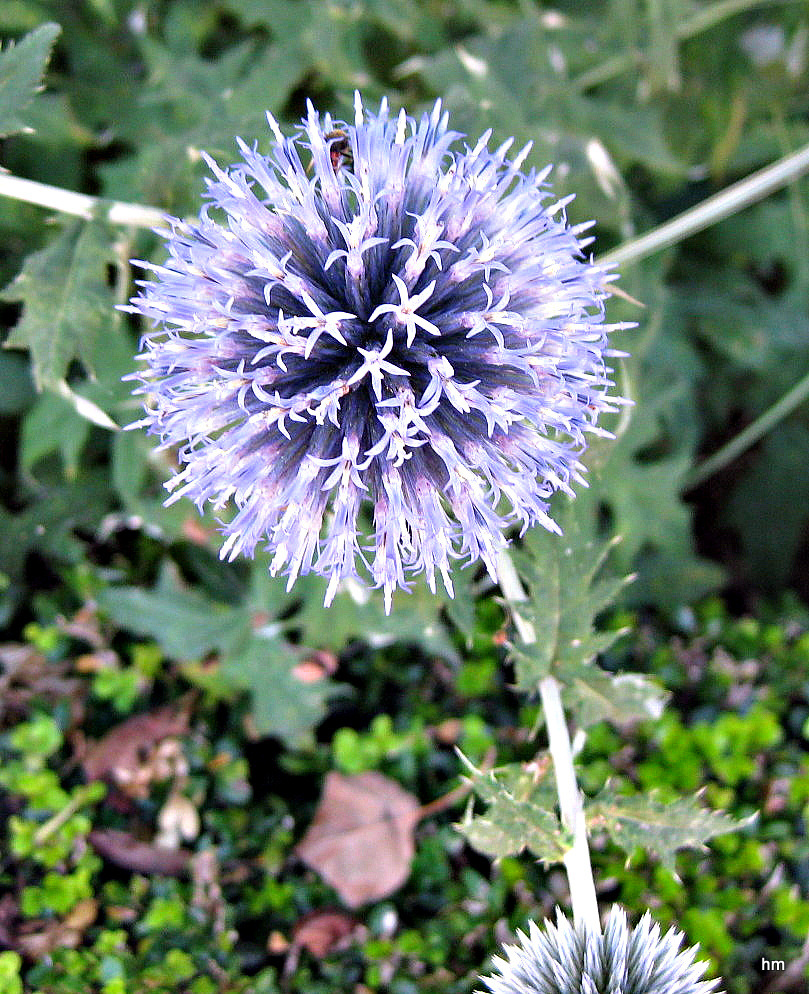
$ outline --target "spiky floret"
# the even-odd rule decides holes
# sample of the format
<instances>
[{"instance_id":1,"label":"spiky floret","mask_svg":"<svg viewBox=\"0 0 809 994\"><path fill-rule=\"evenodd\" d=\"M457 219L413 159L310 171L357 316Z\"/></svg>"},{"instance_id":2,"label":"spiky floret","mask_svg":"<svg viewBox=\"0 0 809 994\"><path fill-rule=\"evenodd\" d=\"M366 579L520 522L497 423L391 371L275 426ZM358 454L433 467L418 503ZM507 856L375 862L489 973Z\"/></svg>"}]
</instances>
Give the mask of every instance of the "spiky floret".
<instances>
[{"instance_id":1,"label":"spiky floret","mask_svg":"<svg viewBox=\"0 0 809 994\"><path fill-rule=\"evenodd\" d=\"M223 558L250 554L263 542L273 554L271 569L290 579L312 570L328 578L327 604L341 580L359 577L359 563L385 592L386 608L408 574L424 573L433 590L438 571L450 593L452 559L482 560L493 575L504 529L516 521L557 529L548 512L548 497L582 480L579 456L611 399L604 304L610 276L583 256L585 225L568 226L564 201L549 204L548 171L521 173L527 149L508 161L509 142L490 152L488 131L473 148L450 149L460 136L449 130L439 103L417 122L402 113L391 119L384 100L377 115L367 113L356 96L354 124L322 120L312 107L296 135L287 139L268 115L274 139L269 156L237 139L243 161L225 170L209 159L208 203L192 225L170 218L165 266L142 263L152 274L131 306L156 324L143 338L140 392L149 395L145 424L168 447L178 446L182 468L168 484L173 495L222 509L232 500L237 511L224 524Z\"/></svg>"},{"instance_id":2,"label":"spiky floret","mask_svg":"<svg viewBox=\"0 0 809 994\"><path fill-rule=\"evenodd\" d=\"M604 932L596 935L582 927L574 927L558 910L556 925L547 920L542 928L530 922L529 935L518 933L518 944L504 947L506 958L494 958L496 974L482 979L491 994L713 994L719 982L702 980L707 964L695 960L697 947L681 950L684 935L673 928L661 936L660 928L647 911L634 929L629 926L626 911L613 905Z\"/></svg>"}]
</instances>

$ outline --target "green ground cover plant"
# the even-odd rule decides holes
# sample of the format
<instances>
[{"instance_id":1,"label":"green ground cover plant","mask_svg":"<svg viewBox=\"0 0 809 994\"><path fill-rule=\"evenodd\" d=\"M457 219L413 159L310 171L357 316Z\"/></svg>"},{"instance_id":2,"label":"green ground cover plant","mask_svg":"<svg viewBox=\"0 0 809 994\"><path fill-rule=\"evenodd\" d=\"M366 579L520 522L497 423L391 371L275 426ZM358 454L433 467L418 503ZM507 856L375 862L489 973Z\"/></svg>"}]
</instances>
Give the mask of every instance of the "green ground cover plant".
<instances>
[{"instance_id":1,"label":"green ground cover plant","mask_svg":"<svg viewBox=\"0 0 809 994\"><path fill-rule=\"evenodd\" d=\"M730 994L806 989L809 961L807 516L809 512L809 254L804 153L809 137L809 19L803 3L744 0L554 4L473 0L219 0L155 2L18 0L0 11L0 320L0 624L0 991L65 992L473 992L505 941L572 899L561 863L572 839L557 802L537 688L550 674L562 687L585 804L598 901L682 929ZM551 504L565 541L536 527L514 542L515 583L496 586L480 564L453 570L454 598L418 578L386 614L383 594L344 583L324 610L325 579L302 575L291 589L269 572L271 554L222 562L216 513L182 500L166 508L164 482L177 471L176 453L125 427L143 415L130 381L145 320L117 308L138 293L131 259L165 262L160 216L196 217L210 156L223 167L239 159L236 137L269 151L268 110L287 135L313 104L351 122L355 89L372 108L384 97L417 118L441 98L458 132L533 145L525 169L553 164L553 196L577 195L566 211L573 225L597 218L595 254L620 266L619 292L607 304L614 333L616 392L634 401L602 420L615 439L593 439L586 456L589 490ZM633 242L723 190L780 160L792 171L711 219L644 250ZM375 888L326 862L311 827L320 821L339 843L389 861ZM382 798L402 846L394 852L388 834L354 838L333 813Z\"/></svg>"}]
</instances>

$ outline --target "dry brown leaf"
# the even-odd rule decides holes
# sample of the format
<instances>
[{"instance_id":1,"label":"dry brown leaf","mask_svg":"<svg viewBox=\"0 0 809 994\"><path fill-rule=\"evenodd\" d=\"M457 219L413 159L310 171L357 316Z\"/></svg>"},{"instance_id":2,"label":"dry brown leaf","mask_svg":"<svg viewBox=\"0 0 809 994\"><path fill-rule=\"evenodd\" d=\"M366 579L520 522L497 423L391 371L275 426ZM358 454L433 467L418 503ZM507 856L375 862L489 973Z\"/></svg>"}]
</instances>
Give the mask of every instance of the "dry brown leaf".
<instances>
[{"instance_id":1,"label":"dry brown leaf","mask_svg":"<svg viewBox=\"0 0 809 994\"><path fill-rule=\"evenodd\" d=\"M308 951L320 960L332 952L346 949L356 938L358 932L362 927L356 919L338 910L318 910L303 916L296 924L293 931L293 944Z\"/></svg>"},{"instance_id":2,"label":"dry brown leaf","mask_svg":"<svg viewBox=\"0 0 809 994\"><path fill-rule=\"evenodd\" d=\"M210 545L212 538L215 534L213 530L202 525L197 517L187 517L182 523L181 527L183 536L194 544L204 547Z\"/></svg>"},{"instance_id":3,"label":"dry brown leaf","mask_svg":"<svg viewBox=\"0 0 809 994\"><path fill-rule=\"evenodd\" d=\"M87 602L70 618L58 617L56 622L59 629L66 634L72 637L85 642L97 650L108 649L108 641L102 633L96 605L92 602Z\"/></svg>"},{"instance_id":4,"label":"dry brown leaf","mask_svg":"<svg viewBox=\"0 0 809 994\"><path fill-rule=\"evenodd\" d=\"M96 673L106 669L117 669L120 661L118 655L115 651L107 649L89 653L82 654L76 657L74 664L76 671L83 674Z\"/></svg>"},{"instance_id":5,"label":"dry brown leaf","mask_svg":"<svg viewBox=\"0 0 809 994\"><path fill-rule=\"evenodd\" d=\"M170 848L178 848L183 841L189 842L195 840L200 831L201 824L198 810L190 799L181 794L174 792L166 800L158 815L158 834L155 841L158 845Z\"/></svg>"},{"instance_id":6,"label":"dry brown leaf","mask_svg":"<svg viewBox=\"0 0 809 994\"><path fill-rule=\"evenodd\" d=\"M89 841L98 854L118 867L138 873L171 876L181 876L186 872L192 853L188 850L163 847L141 841L129 833L116 830L95 830L89 833Z\"/></svg>"},{"instance_id":7,"label":"dry brown leaf","mask_svg":"<svg viewBox=\"0 0 809 994\"><path fill-rule=\"evenodd\" d=\"M11 894L7 892L0 899L0 948L13 948L14 943L13 938L15 931L15 925L19 915L19 911L16 899Z\"/></svg>"},{"instance_id":8,"label":"dry brown leaf","mask_svg":"<svg viewBox=\"0 0 809 994\"><path fill-rule=\"evenodd\" d=\"M277 956L285 954L290 949L290 943L283 934L277 930L273 930L268 937L266 944L267 951L272 955Z\"/></svg>"},{"instance_id":9,"label":"dry brown leaf","mask_svg":"<svg viewBox=\"0 0 809 994\"><path fill-rule=\"evenodd\" d=\"M198 851L191 859L190 870L193 887L192 906L210 921L215 935L225 934L227 924L227 905L224 899L220 879L220 869L215 848Z\"/></svg>"},{"instance_id":10,"label":"dry brown leaf","mask_svg":"<svg viewBox=\"0 0 809 994\"><path fill-rule=\"evenodd\" d=\"M350 776L331 771L326 778L324 790L313 821L296 850L302 860L325 879L338 893L346 905L353 908L388 896L406 880L414 853L414 829L419 819L420 807L418 800L393 781L374 771Z\"/></svg>"},{"instance_id":11,"label":"dry brown leaf","mask_svg":"<svg viewBox=\"0 0 809 994\"><path fill-rule=\"evenodd\" d=\"M310 652L294 666L292 672L296 679L303 683L313 683L334 674L338 666L338 659L333 653L323 650L315 650Z\"/></svg>"},{"instance_id":12,"label":"dry brown leaf","mask_svg":"<svg viewBox=\"0 0 809 994\"><path fill-rule=\"evenodd\" d=\"M151 768L154 764L155 752L166 739L181 737L188 733L189 725L189 708L185 706L166 706L151 712L137 714L111 729L105 736L87 748L82 760L83 769L88 780L109 779L124 789L132 785L138 797L143 793L141 781L146 777L146 786L160 772Z\"/></svg>"},{"instance_id":13,"label":"dry brown leaf","mask_svg":"<svg viewBox=\"0 0 809 994\"><path fill-rule=\"evenodd\" d=\"M81 681L68 675L71 665L69 661L52 662L36 649L28 644L7 643L0 645L0 719L10 715L9 720L25 714L32 699L39 698L69 702L71 707L71 725L78 724L82 720L84 688Z\"/></svg>"},{"instance_id":14,"label":"dry brown leaf","mask_svg":"<svg viewBox=\"0 0 809 994\"><path fill-rule=\"evenodd\" d=\"M36 920L25 923L13 941L13 947L32 960L39 960L56 949L66 948L75 949L82 943L85 930L95 921L98 911L98 902L94 899L88 898L79 901L65 919Z\"/></svg>"}]
</instances>

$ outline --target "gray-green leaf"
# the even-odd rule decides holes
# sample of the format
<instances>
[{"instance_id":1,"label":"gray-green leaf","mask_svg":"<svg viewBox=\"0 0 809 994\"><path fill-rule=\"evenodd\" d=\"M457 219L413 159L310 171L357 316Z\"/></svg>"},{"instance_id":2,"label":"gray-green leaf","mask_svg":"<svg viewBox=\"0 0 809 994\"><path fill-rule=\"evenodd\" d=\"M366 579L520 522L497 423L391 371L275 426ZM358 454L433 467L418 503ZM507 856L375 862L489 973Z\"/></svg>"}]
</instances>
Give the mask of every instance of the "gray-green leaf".
<instances>
[{"instance_id":1,"label":"gray-green leaf","mask_svg":"<svg viewBox=\"0 0 809 994\"><path fill-rule=\"evenodd\" d=\"M613 543L600 541L593 536L592 509L581 497L576 502L566 501L557 503L553 512L564 534L559 536L539 527L532 529L526 536L523 549L514 551L514 562L528 589L529 602L516 608L534 625L537 640L533 645L515 645L514 656L518 688L525 692L534 692L539 682L552 668L589 663L597 653L604 651L620 633L614 632L599 633L594 630L594 618L611 603L627 580L614 578L594 579Z\"/></svg>"},{"instance_id":2,"label":"gray-green leaf","mask_svg":"<svg viewBox=\"0 0 809 994\"><path fill-rule=\"evenodd\" d=\"M555 812L556 793L552 782L537 776L536 768L514 763L485 773L478 769L461 755L474 790L489 805L483 815L473 815L471 803L457 827L473 847L493 858L499 858L520 853L527 848L541 861L554 862L561 860L568 848L566 834Z\"/></svg>"},{"instance_id":3,"label":"gray-green leaf","mask_svg":"<svg viewBox=\"0 0 809 994\"><path fill-rule=\"evenodd\" d=\"M4 344L9 348L25 348L30 350L34 377L37 387L53 386L65 377L70 361L78 357L92 373L94 357L103 354L105 334L117 319L112 291L107 281L107 264L114 260L109 234L105 226L94 222L74 221L65 226L58 236L43 249L28 256L22 270L13 282L0 293L0 300L24 302L23 314Z\"/></svg>"},{"instance_id":4,"label":"gray-green leaf","mask_svg":"<svg viewBox=\"0 0 809 994\"><path fill-rule=\"evenodd\" d=\"M751 822L756 816L737 821L722 812L715 812L703 808L694 797L663 802L655 790L648 795L617 796L606 787L586 805L586 815L589 829L605 829L614 842L630 855L637 846L659 857L665 867L674 870L676 850L686 847L704 849L704 843L711 837L740 829Z\"/></svg>"},{"instance_id":5,"label":"gray-green leaf","mask_svg":"<svg viewBox=\"0 0 809 994\"><path fill-rule=\"evenodd\" d=\"M46 23L28 34L17 43L9 45L0 55L0 138L27 130L30 126L23 113L39 89L52 47L61 29L55 23Z\"/></svg>"},{"instance_id":6,"label":"gray-green leaf","mask_svg":"<svg viewBox=\"0 0 809 994\"><path fill-rule=\"evenodd\" d=\"M283 626L269 618L265 626L257 628L254 620L257 610L269 611L274 606L270 599L259 598L261 586L253 590L244 605L234 607L213 599L202 592L182 586L175 568L165 567L152 591L136 587L109 588L99 592L96 599L100 607L121 626L139 635L153 639L174 659L193 661L216 651L221 662L220 677L231 685L248 690L251 696L251 716L257 733L277 735L293 748L304 744L323 714L327 700L341 688L325 677L311 683L299 678L294 669L299 659L280 635Z\"/></svg>"},{"instance_id":7,"label":"gray-green leaf","mask_svg":"<svg viewBox=\"0 0 809 994\"><path fill-rule=\"evenodd\" d=\"M151 590L138 587L110 587L98 592L97 601L100 607L122 627L135 634L155 640L169 656L181 660L194 660L213 652L241 648L249 638L250 626L248 613L214 601L200 592L182 587L174 567L165 566L161 572L157 585Z\"/></svg>"},{"instance_id":8,"label":"gray-green leaf","mask_svg":"<svg viewBox=\"0 0 809 994\"><path fill-rule=\"evenodd\" d=\"M328 699L340 690L340 686L324 678L311 682L305 682L296 676L294 670L298 660L287 644L279 638L262 636L256 633L241 652L232 655L223 661L221 672L238 686L249 690L251 697L251 715L255 729L259 734L279 736L290 747L299 747L310 742L312 729L322 718Z\"/></svg>"},{"instance_id":9,"label":"gray-green leaf","mask_svg":"<svg viewBox=\"0 0 809 994\"><path fill-rule=\"evenodd\" d=\"M647 719L659 719L668 695L665 690L645 675L636 673L611 673L596 665L569 665L554 671L556 676L565 684L565 700L576 715L577 724L581 727L587 727L600 721L607 720L619 726L628 722Z\"/></svg>"}]
</instances>

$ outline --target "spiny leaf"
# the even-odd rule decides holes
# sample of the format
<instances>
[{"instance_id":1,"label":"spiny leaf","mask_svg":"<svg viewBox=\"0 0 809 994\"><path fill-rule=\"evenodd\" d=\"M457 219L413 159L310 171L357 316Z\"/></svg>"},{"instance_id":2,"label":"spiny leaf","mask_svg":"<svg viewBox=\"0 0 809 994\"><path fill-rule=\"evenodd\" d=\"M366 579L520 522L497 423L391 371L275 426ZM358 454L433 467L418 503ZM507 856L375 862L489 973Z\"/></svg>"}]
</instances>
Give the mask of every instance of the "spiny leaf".
<instances>
[{"instance_id":1,"label":"spiny leaf","mask_svg":"<svg viewBox=\"0 0 809 994\"><path fill-rule=\"evenodd\" d=\"M27 130L29 125L23 113L39 89L52 47L61 30L57 24L47 22L28 34L17 43L9 45L0 55L0 138Z\"/></svg>"},{"instance_id":2,"label":"spiny leaf","mask_svg":"<svg viewBox=\"0 0 809 994\"><path fill-rule=\"evenodd\" d=\"M20 443L20 465L29 472L39 460L55 451L60 452L66 478L75 479L79 469L79 457L90 431L90 422L78 415L70 404L58 395L49 392L40 395L23 420Z\"/></svg>"},{"instance_id":3,"label":"spiny leaf","mask_svg":"<svg viewBox=\"0 0 809 994\"><path fill-rule=\"evenodd\" d=\"M611 674L597 665L578 665L570 664L554 671L566 686L565 699L575 713L579 727L587 727L600 721L607 720L619 725L636 720L660 718L668 693L645 675L634 673Z\"/></svg>"},{"instance_id":4,"label":"spiny leaf","mask_svg":"<svg viewBox=\"0 0 809 994\"><path fill-rule=\"evenodd\" d=\"M674 870L676 850L684 847L702 849L706 841L714 836L737 830L750 823L757 815L737 821L722 812L714 812L701 807L696 798L680 798L674 801L661 801L658 792L628 797L615 795L608 786L586 805L586 815L589 828L606 830L615 843L630 855L637 846L659 857L665 867Z\"/></svg>"},{"instance_id":5,"label":"spiny leaf","mask_svg":"<svg viewBox=\"0 0 809 994\"><path fill-rule=\"evenodd\" d=\"M103 354L105 334L117 319L112 291L108 284L106 266L114 260L108 229L103 224L74 221L66 226L54 240L43 249L28 256L22 270L13 282L0 293L0 300L24 302L23 315L4 344L9 348L26 348L30 350L35 381L39 389L54 386L65 377L70 361L79 357L92 373L95 357Z\"/></svg>"},{"instance_id":6,"label":"spiny leaf","mask_svg":"<svg viewBox=\"0 0 809 994\"><path fill-rule=\"evenodd\" d=\"M665 269L663 258L647 260L629 269L621 287L647 306L639 332L631 333L632 358L622 366L621 390L635 401L633 408L625 408L613 428L615 440L596 439L587 454L592 494L596 492L608 508L615 532L623 537L613 556L618 570L638 570L638 581L626 593L624 598L637 602L675 605L693 600L722 582L721 568L697 557L693 547L690 510L679 494L685 475L692 464L698 439L697 405L691 385L700 373L699 361L687 335L687 329L670 291L663 284ZM638 309L618 299L613 303L617 319L638 320Z\"/></svg>"},{"instance_id":7,"label":"spiny leaf","mask_svg":"<svg viewBox=\"0 0 809 994\"><path fill-rule=\"evenodd\" d=\"M129 108L118 126L138 151L134 156L108 163L102 170L105 195L156 204L177 213L191 209L190 192L201 187L201 148L225 164L236 155L235 136L264 141L267 133L266 110L279 113L291 93L306 75L306 67L301 61L295 46L272 44L258 50L253 42L238 44L215 59L205 59L190 51L181 55L148 37L140 41L149 76L144 86L139 107Z\"/></svg>"},{"instance_id":8,"label":"spiny leaf","mask_svg":"<svg viewBox=\"0 0 809 994\"><path fill-rule=\"evenodd\" d=\"M551 862L559 861L568 849L565 832L555 813L556 792L552 783L537 777L537 767L512 764L487 772L479 770L461 754L461 758L467 769L467 775L476 793L489 804L484 815L473 815L471 803L457 827L473 847L493 858L500 858L529 850L540 860Z\"/></svg>"},{"instance_id":9,"label":"spiny leaf","mask_svg":"<svg viewBox=\"0 0 809 994\"><path fill-rule=\"evenodd\" d=\"M590 507L580 498L575 504L569 501L557 503L554 513L564 535L559 536L537 527L527 534L523 549L514 552L514 561L528 588L529 602L516 608L533 623L537 641L529 646L519 645L513 650L518 688L529 693L535 691L539 682L554 667L586 664L613 641L618 632L598 633L594 631L594 618L611 603L627 579L595 578L613 543L595 539Z\"/></svg>"},{"instance_id":10,"label":"spiny leaf","mask_svg":"<svg viewBox=\"0 0 809 994\"><path fill-rule=\"evenodd\" d=\"M779 590L788 584L790 570L796 568L798 551L805 540L809 502L809 476L806 469L809 464L809 429L796 420L779 425L762 441L760 458L741 480L728 503L725 512L742 537L741 542L758 583L771 590ZM751 523L751 508L767 508L766 528L760 520Z\"/></svg>"}]
</instances>

